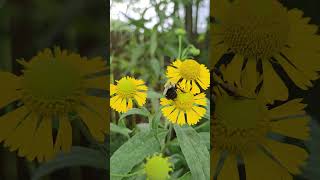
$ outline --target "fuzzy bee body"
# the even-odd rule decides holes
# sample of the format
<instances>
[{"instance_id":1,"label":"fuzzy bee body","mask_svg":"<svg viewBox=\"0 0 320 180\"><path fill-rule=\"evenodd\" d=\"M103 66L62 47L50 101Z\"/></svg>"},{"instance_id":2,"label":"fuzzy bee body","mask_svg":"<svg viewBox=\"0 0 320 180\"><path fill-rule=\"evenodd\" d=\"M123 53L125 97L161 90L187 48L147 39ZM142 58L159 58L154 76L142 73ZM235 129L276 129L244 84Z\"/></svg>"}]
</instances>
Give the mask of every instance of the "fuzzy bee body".
<instances>
[{"instance_id":1,"label":"fuzzy bee body","mask_svg":"<svg viewBox=\"0 0 320 180\"><path fill-rule=\"evenodd\" d=\"M166 98L170 100L174 100L177 96L177 89L176 85L168 81L165 85L164 87L165 87L163 94Z\"/></svg>"}]
</instances>

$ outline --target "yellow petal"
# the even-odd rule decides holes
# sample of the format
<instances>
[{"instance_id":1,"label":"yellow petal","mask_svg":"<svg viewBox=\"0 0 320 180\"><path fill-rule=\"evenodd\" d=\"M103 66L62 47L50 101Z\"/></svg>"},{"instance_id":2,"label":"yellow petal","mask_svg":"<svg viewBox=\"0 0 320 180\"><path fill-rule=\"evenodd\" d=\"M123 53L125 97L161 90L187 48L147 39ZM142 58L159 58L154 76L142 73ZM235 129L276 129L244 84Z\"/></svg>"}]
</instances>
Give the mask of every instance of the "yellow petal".
<instances>
[{"instance_id":1,"label":"yellow petal","mask_svg":"<svg viewBox=\"0 0 320 180\"><path fill-rule=\"evenodd\" d=\"M185 118L184 112L182 111L180 111L177 122L179 125L182 125L186 123Z\"/></svg>"},{"instance_id":2,"label":"yellow petal","mask_svg":"<svg viewBox=\"0 0 320 180\"><path fill-rule=\"evenodd\" d=\"M300 97L299 99L295 99L288 102L280 106L278 106L269 110L269 117L272 119L284 118L290 116L300 115L304 115L305 113L304 108L307 106L304 104L299 102L303 101L302 100Z\"/></svg>"},{"instance_id":3,"label":"yellow petal","mask_svg":"<svg viewBox=\"0 0 320 180\"><path fill-rule=\"evenodd\" d=\"M177 121L178 116L179 112L179 110L175 109L177 110L175 110L167 117L172 123L176 123Z\"/></svg>"},{"instance_id":4,"label":"yellow petal","mask_svg":"<svg viewBox=\"0 0 320 180\"><path fill-rule=\"evenodd\" d=\"M25 117L29 112L29 110L24 106L22 106L10 112L9 112L2 116L0 116L0 142L1 142L9 136L14 130L17 126Z\"/></svg>"},{"instance_id":5,"label":"yellow petal","mask_svg":"<svg viewBox=\"0 0 320 180\"><path fill-rule=\"evenodd\" d=\"M17 89L21 88L20 81L19 77L16 76L8 72L1 72L0 70L0 82L2 82L3 86L1 86L0 104L0 108L7 105L12 102L19 99L22 95L20 91L17 91Z\"/></svg>"},{"instance_id":6,"label":"yellow petal","mask_svg":"<svg viewBox=\"0 0 320 180\"><path fill-rule=\"evenodd\" d=\"M281 56L279 55L274 55L277 60L293 82L299 87L304 90L306 90L310 87L312 86L312 82L302 73L290 64Z\"/></svg>"},{"instance_id":7,"label":"yellow petal","mask_svg":"<svg viewBox=\"0 0 320 180\"><path fill-rule=\"evenodd\" d=\"M94 111L82 106L79 106L77 110L77 111L83 122L84 122L91 134L97 141L102 142L104 141L105 137L105 130L107 125L106 122L101 119Z\"/></svg>"},{"instance_id":8,"label":"yellow petal","mask_svg":"<svg viewBox=\"0 0 320 180\"><path fill-rule=\"evenodd\" d=\"M59 120L59 127L56 141L54 147L54 152L55 154L61 152L59 151L66 152L70 152L72 144L72 128L69 120L66 116L62 116Z\"/></svg>"},{"instance_id":9,"label":"yellow petal","mask_svg":"<svg viewBox=\"0 0 320 180\"><path fill-rule=\"evenodd\" d=\"M239 175L237 165L237 161L235 156L229 153L223 164L223 166L219 174L217 179L220 180L239 180Z\"/></svg>"},{"instance_id":10,"label":"yellow petal","mask_svg":"<svg viewBox=\"0 0 320 180\"><path fill-rule=\"evenodd\" d=\"M160 100L160 104L163 106L169 105L172 104L173 101L171 100L169 100L165 98L161 98Z\"/></svg>"},{"instance_id":11,"label":"yellow petal","mask_svg":"<svg viewBox=\"0 0 320 180\"><path fill-rule=\"evenodd\" d=\"M196 113L197 111L197 114L201 117L206 113L206 109L201 107L195 106L193 106L192 108Z\"/></svg>"},{"instance_id":12,"label":"yellow petal","mask_svg":"<svg viewBox=\"0 0 320 180\"><path fill-rule=\"evenodd\" d=\"M281 134L286 136L295 138L303 140L307 140L309 137L309 129L308 125L310 117L306 116L307 117L300 117L283 120L276 121L271 124L272 129L271 129L273 132Z\"/></svg>"},{"instance_id":13,"label":"yellow petal","mask_svg":"<svg viewBox=\"0 0 320 180\"><path fill-rule=\"evenodd\" d=\"M304 163L308 156L308 153L302 148L293 145L287 144L286 144L272 140L267 140L265 144L264 145L267 150L285 167L293 174L297 175L301 173L300 168Z\"/></svg>"},{"instance_id":14,"label":"yellow petal","mask_svg":"<svg viewBox=\"0 0 320 180\"><path fill-rule=\"evenodd\" d=\"M137 102L139 106L143 106L146 102L146 100L147 94L144 92L137 92L135 96L134 97Z\"/></svg>"},{"instance_id":15,"label":"yellow petal","mask_svg":"<svg viewBox=\"0 0 320 180\"><path fill-rule=\"evenodd\" d=\"M236 54L232 60L226 67L226 69L224 73L223 72L224 78L227 82L228 82L232 84L235 83L239 86L240 85L241 69L242 71L243 61L243 57L240 55Z\"/></svg>"},{"instance_id":16,"label":"yellow petal","mask_svg":"<svg viewBox=\"0 0 320 180\"><path fill-rule=\"evenodd\" d=\"M284 101L288 99L288 89L284 83L281 79L276 73L273 68L270 62L265 59L262 61L263 65L263 83L262 90L264 95L267 100L268 103L272 104L274 101L275 100L280 100Z\"/></svg>"},{"instance_id":17,"label":"yellow petal","mask_svg":"<svg viewBox=\"0 0 320 180\"><path fill-rule=\"evenodd\" d=\"M187 117L187 122L189 125L193 125L198 123L201 117L193 110L191 109L186 111Z\"/></svg>"},{"instance_id":18,"label":"yellow petal","mask_svg":"<svg viewBox=\"0 0 320 180\"><path fill-rule=\"evenodd\" d=\"M249 58L246 65L242 75L242 79L241 85L242 83L242 88L245 89L250 92L254 92L258 84L258 73L256 67L256 60L253 58Z\"/></svg>"},{"instance_id":19,"label":"yellow petal","mask_svg":"<svg viewBox=\"0 0 320 180\"><path fill-rule=\"evenodd\" d=\"M109 82L109 76L98 76L98 77L87 79L84 80L85 87L88 88L100 89L107 90L108 86L107 88L107 82Z\"/></svg>"},{"instance_id":20,"label":"yellow petal","mask_svg":"<svg viewBox=\"0 0 320 180\"><path fill-rule=\"evenodd\" d=\"M213 180L214 175L215 176L217 169L218 164L221 156L221 152L215 149L214 148L211 152L210 157L211 159L210 164L211 174L210 172L211 178L209 179Z\"/></svg>"},{"instance_id":21,"label":"yellow petal","mask_svg":"<svg viewBox=\"0 0 320 180\"><path fill-rule=\"evenodd\" d=\"M243 157L245 166L246 174L246 179L249 180L292 180L292 176L288 173L286 169L282 167L276 162L269 157L258 148L257 148L251 152L244 155Z\"/></svg>"},{"instance_id":22,"label":"yellow petal","mask_svg":"<svg viewBox=\"0 0 320 180\"><path fill-rule=\"evenodd\" d=\"M172 113L175 108L175 106L167 106L161 109L164 116L167 117Z\"/></svg>"},{"instance_id":23,"label":"yellow petal","mask_svg":"<svg viewBox=\"0 0 320 180\"><path fill-rule=\"evenodd\" d=\"M118 87L113 84L110 84L110 96L111 96L116 93L117 88Z\"/></svg>"}]
</instances>

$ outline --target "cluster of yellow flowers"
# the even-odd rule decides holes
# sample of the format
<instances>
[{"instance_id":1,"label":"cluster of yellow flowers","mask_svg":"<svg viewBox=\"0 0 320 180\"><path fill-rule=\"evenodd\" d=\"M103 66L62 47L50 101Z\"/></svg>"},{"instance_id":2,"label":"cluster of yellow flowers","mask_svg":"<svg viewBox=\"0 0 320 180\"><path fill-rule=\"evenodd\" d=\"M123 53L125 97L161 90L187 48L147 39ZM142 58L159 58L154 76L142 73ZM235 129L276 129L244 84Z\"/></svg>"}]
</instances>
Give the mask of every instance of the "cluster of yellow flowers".
<instances>
[{"instance_id":1,"label":"cluster of yellow flowers","mask_svg":"<svg viewBox=\"0 0 320 180\"><path fill-rule=\"evenodd\" d=\"M180 125L186 124L193 125L199 122L200 119L205 115L207 102L205 93L201 92L200 89L206 90L210 85L210 74L208 69L202 64L200 64L196 61L191 59L181 60L178 59L168 66L166 75L169 81L177 86L177 97L173 99L161 98L162 112L167 119L173 123L176 123ZM118 81L116 85L110 83L110 97L111 95L110 104L111 108L119 112L123 113L133 108L133 99L138 106L143 106L146 102L148 88L143 80L138 80L132 77L124 77Z\"/></svg>"},{"instance_id":2,"label":"cluster of yellow flowers","mask_svg":"<svg viewBox=\"0 0 320 180\"><path fill-rule=\"evenodd\" d=\"M305 90L312 86L312 81L319 78L320 62L319 46L320 42L320 36L316 35L319 27L309 24L310 18L303 17L303 12L297 9L288 10L277 0L237 0L233 1L225 0L211 2L211 16L214 22L211 23L211 55L210 59L211 67L221 71L221 79L235 89L248 91L251 96L234 97L221 86L213 86L216 109L212 118L211 137L212 148L211 153L211 179L228 180L239 180L238 163L244 164L246 179L251 180L263 179L286 180L291 180L293 176L301 173L300 167L305 164L308 154L305 149L283 141L284 137L288 137L304 141L309 139L309 117L304 110L306 105L301 103L303 99L288 99L289 95L288 89L281 77L287 77L298 87ZM279 106L273 105L276 100L285 102ZM272 108L267 104L273 104Z\"/></svg>"},{"instance_id":3,"label":"cluster of yellow flowers","mask_svg":"<svg viewBox=\"0 0 320 180\"><path fill-rule=\"evenodd\" d=\"M18 151L18 155L31 160L37 159L39 162L51 160L58 152L69 152L72 144L72 122L75 118L72 114L76 114L76 118L81 120L90 132L93 138L99 142L104 142L105 136L108 130L107 107L109 102L104 97L98 97L88 93L88 89L99 89L107 91L105 84L107 80L107 75L97 76L94 74L106 70L105 61L99 58L88 59L77 54L55 48L54 51L46 49L27 62L23 60L18 61L24 66L23 75L19 77L9 72L0 72L1 91L0 100L0 108L6 108L8 112L0 117L0 142L4 141L4 146L8 147L11 151ZM52 136L57 132L55 138Z\"/></svg>"}]
</instances>

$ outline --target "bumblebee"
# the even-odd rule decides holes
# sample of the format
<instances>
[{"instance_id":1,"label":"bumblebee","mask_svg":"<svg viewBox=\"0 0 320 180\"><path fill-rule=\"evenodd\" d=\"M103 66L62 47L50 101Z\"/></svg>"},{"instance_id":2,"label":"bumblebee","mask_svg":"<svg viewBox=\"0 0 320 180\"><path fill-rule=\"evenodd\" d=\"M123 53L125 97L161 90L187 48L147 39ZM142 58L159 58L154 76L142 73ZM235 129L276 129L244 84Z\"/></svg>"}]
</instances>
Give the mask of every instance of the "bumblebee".
<instances>
[{"instance_id":1,"label":"bumblebee","mask_svg":"<svg viewBox=\"0 0 320 180\"><path fill-rule=\"evenodd\" d=\"M173 83L169 81L164 85L165 90L164 88L163 94L166 98L170 100L174 100L177 96L177 88L176 84Z\"/></svg>"}]
</instances>

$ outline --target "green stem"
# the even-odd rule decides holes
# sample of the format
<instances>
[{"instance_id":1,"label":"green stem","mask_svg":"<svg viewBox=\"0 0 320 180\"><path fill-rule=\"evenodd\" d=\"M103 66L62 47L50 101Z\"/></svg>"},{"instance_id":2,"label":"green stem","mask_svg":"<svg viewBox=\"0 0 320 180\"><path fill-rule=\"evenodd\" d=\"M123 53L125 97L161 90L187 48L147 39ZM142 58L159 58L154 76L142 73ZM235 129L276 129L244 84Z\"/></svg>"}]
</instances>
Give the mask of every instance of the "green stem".
<instances>
[{"instance_id":1,"label":"green stem","mask_svg":"<svg viewBox=\"0 0 320 180\"><path fill-rule=\"evenodd\" d=\"M171 123L169 125L169 129L166 142L164 146L162 147L161 152L163 153L165 149L168 145L171 139L172 135L172 131L173 127Z\"/></svg>"},{"instance_id":2,"label":"green stem","mask_svg":"<svg viewBox=\"0 0 320 180\"><path fill-rule=\"evenodd\" d=\"M111 176L118 177L129 177L137 175L142 173L143 171L144 173L144 169L142 169L136 172L132 173L130 173L125 175L121 174L110 173Z\"/></svg>"},{"instance_id":3,"label":"green stem","mask_svg":"<svg viewBox=\"0 0 320 180\"><path fill-rule=\"evenodd\" d=\"M181 53L182 41L182 37L180 34L178 38L179 40L179 46L178 59L181 59Z\"/></svg>"}]
</instances>

